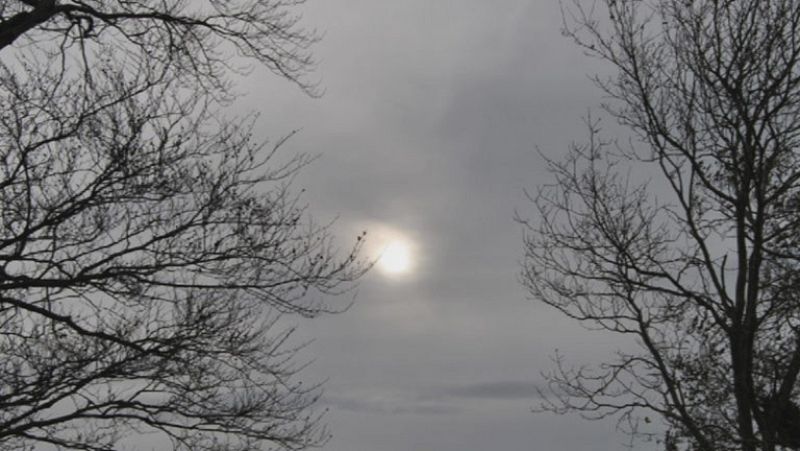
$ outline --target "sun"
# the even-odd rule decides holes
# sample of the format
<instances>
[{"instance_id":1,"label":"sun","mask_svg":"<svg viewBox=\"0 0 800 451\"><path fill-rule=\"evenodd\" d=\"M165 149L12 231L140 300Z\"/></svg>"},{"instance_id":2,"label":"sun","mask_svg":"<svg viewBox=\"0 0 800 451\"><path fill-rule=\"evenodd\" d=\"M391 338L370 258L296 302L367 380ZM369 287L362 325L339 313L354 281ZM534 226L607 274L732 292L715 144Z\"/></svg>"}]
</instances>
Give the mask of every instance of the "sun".
<instances>
[{"instance_id":1,"label":"sun","mask_svg":"<svg viewBox=\"0 0 800 451\"><path fill-rule=\"evenodd\" d=\"M374 268L382 277L395 281L410 281L420 269L422 262L419 254L422 249L419 243L417 234L385 222L366 222L358 225L367 231L364 252L369 259L374 264Z\"/></svg>"},{"instance_id":2,"label":"sun","mask_svg":"<svg viewBox=\"0 0 800 451\"><path fill-rule=\"evenodd\" d=\"M388 243L383 250L379 258L378 263L379 267L387 274L397 275L409 272L412 266L412 254L409 243L399 240L395 240Z\"/></svg>"}]
</instances>

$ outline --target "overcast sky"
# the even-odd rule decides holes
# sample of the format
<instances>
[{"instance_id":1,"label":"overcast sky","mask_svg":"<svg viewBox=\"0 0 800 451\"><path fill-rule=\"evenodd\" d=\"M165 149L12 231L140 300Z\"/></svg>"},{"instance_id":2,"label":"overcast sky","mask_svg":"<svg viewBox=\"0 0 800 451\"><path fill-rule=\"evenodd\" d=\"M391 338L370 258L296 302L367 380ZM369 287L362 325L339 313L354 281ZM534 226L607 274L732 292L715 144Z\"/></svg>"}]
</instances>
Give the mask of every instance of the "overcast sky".
<instances>
[{"instance_id":1,"label":"overcast sky","mask_svg":"<svg viewBox=\"0 0 800 451\"><path fill-rule=\"evenodd\" d=\"M256 71L240 89L248 94L236 107L261 111L259 131L271 138L302 129L287 145L286 152L306 152L322 156L297 179L297 188L306 188L311 212L322 222L336 217L339 242L346 248L360 230L367 229L371 252L396 239L410 247L412 269L396 276L376 268L362 283L350 312L300 323L303 335L316 338L303 355L315 362L304 372L305 380L326 380L325 403L331 408L326 418L334 435L326 451L548 451L619 450L628 439L614 430L614 422L588 422L575 417L530 412L539 404L536 389L556 347L574 363L600 361L615 345L606 337L593 335L528 298L517 280L522 252L522 228L513 221L515 209L525 216L534 214L523 192L550 181L536 147L553 158L563 153L571 142L585 137L581 117L603 100L586 75L604 70L560 34L561 18L558 0L311 0L302 9L306 26L324 32L324 38L314 51L325 96L313 100L270 74Z\"/></svg>"}]
</instances>

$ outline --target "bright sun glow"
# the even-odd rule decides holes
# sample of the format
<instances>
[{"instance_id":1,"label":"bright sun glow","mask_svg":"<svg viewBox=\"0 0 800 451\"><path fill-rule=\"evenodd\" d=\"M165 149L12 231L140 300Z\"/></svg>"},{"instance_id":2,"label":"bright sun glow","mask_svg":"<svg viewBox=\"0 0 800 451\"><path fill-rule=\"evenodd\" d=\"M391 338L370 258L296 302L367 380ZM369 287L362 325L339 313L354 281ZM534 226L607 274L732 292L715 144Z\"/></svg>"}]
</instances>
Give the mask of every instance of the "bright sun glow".
<instances>
[{"instance_id":1,"label":"bright sun glow","mask_svg":"<svg viewBox=\"0 0 800 451\"><path fill-rule=\"evenodd\" d=\"M414 234L410 231L401 229L391 224L380 222L366 222L358 225L367 231L364 252L368 259L375 263L375 268L384 278L398 282L411 280L421 268L423 260L419 254L421 247Z\"/></svg>"},{"instance_id":2,"label":"bright sun glow","mask_svg":"<svg viewBox=\"0 0 800 451\"><path fill-rule=\"evenodd\" d=\"M385 273L392 274L400 274L408 272L411 268L412 262L411 250L408 244L401 241L392 241L384 249L378 261L379 266Z\"/></svg>"}]
</instances>

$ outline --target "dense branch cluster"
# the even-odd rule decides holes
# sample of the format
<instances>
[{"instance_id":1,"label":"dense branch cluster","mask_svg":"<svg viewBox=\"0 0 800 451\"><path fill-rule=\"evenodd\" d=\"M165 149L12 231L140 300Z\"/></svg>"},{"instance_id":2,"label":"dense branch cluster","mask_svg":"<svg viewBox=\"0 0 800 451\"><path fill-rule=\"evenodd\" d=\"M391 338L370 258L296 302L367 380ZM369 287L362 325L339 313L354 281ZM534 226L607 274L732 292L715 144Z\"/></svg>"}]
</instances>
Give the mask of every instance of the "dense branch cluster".
<instances>
[{"instance_id":1,"label":"dense branch cluster","mask_svg":"<svg viewBox=\"0 0 800 451\"><path fill-rule=\"evenodd\" d=\"M306 156L284 157L276 154L283 140L269 147L252 136L253 117L225 119L219 101L232 99L226 77L234 63L234 51L311 91L304 77L311 61L304 50L315 38L298 28L290 9L298 1L17 1L0 4L0 353L0 449L66 449L99 450L172 447L187 450L301 449L324 441L326 434L312 408L319 391L295 381L297 344L289 340L293 328L280 318L286 313L314 316L329 309L321 297L346 291L365 269L356 260L359 243L343 255L334 247L325 227L313 225L290 185L292 177L310 160Z\"/></svg>"},{"instance_id":2,"label":"dense branch cluster","mask_svg":"<svg viewBox=\"0 0 800 451\"><path fill-rule=\"evenodd\" d=\"M593 370L569 368L562 363L550 379L557 395L549 407L558 411L579 411L596 416L619 415L635 428L642 418L654 413L666 420L668 449L719 450L755 450L800 449L800 260L798 236L800 220L800 3L789 0L756 1L666 0L648 2L612 0L605 2L610 18L602 22L578 4L572 9L567 33L589 52L619 69L616 78L596 80L609 97L608 113L635 133L631 146L603 139L597 120L590 120L590 142L574 146L567 160L549 162L557 183L541 190L535 201L542 220L530 226L526 239L527 261L523 278L532 295L587 325L635 337L640 352L620 352L617 359ZM661 177L648 183L630 174L631 170Z\"/></svg>"},{"instance_id":3,"label":"dense branch cluster","mask_svg":"<svg viewBox=\"0 0 800 451\"><path fill-rule=\"evenodd\" d=\"M246 57L268 68L278 75L294 82L312 93L314 85L306 79L313 62L307 48L317 40L317 35L298 27L299 17L291 8L301 4L304 0L241 0L235 1L213 0L180 0L167 2L152 0L130 1L116 1L13 0L0 4L0 50L15 44L17 48L28 49L30 45L47 44L53 54L71 53L70 57L83 59L85 74L98 71L92 60L99 47L125 54L131 67L161 65L198 83L195 88L219 87L226 82L226 72L237 66L229 64L233 54ZM22 50L26 60L34 56L27 50Z\"/></svg>"}]
</instances>

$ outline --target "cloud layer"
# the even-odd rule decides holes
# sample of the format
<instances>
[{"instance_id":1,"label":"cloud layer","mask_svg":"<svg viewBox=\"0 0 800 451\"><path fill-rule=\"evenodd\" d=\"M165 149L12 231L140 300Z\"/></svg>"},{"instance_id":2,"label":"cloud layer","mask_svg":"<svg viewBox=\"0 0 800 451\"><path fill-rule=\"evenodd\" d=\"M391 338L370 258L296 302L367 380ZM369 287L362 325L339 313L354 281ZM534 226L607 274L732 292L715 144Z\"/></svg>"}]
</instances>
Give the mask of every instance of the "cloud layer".
<instances>
[{"instance_id":1,"label":"cloud layer","mask_svg":"<svg viewBox=\"0 0 800 451\"><path fill-rule=\"evenodd\" d=\"M302 323L301 330L316 341L307 349L316 362L305 372L310 379L327 380L325 400L334 437L325 451L400 451L417 450L590 451L617 450L624 437L617 436L613 423L586 423L574 418L534 415L529 411L538 404L539 374L552 366L548 355L557 347L568 357L598 359L617 344L592 335L553 312L528 300L517 279L522 251L520 226L513 221L514 211L531 212L523 191L550 181L538 151L556 158L571 142L584 138L581 116L602 100L586 75L603 70L560 35L561 17L557 0L506 0L498 3L481 0L317 0L306 3L304 22L326 34L316 51L325 96L313 100L263 74L256 73L241 86L248 94L237 107L262 111L263 137L275 137L295 129L302 129L285 150L321 155L296 181L297 188L306 188L310 210L323 222L338 218L335 228L344 248L362 230L395 229L415 242L415 272L401 278L388 278L375 271L363 282L352 308L344 314Z\"/></svg>"}]
</instances>

